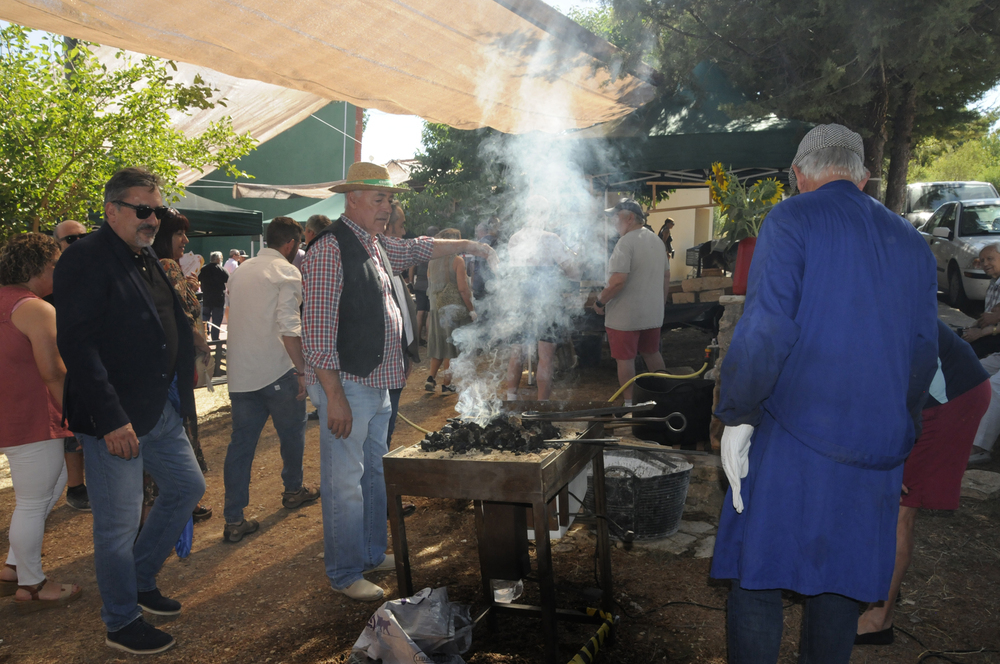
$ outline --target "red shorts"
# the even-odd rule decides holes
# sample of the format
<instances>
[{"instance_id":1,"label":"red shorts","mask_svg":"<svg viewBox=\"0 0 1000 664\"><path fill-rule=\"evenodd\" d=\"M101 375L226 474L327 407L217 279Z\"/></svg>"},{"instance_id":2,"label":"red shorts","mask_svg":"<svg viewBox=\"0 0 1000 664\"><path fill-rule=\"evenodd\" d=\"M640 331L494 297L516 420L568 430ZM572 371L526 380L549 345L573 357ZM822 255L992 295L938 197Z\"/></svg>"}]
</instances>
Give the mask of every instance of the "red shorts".
<instances>
[{"instance_id":1,"label":"red shorts","mask_svg":"<svg viewBox=\"0 0 1000 664\"><path fill-rule=\"evenodd\" d=\"M653 328L631 331L621 331L606 327L607 334L612 357L617 360L633 360L639 353L646 354L659 352L660 344L661 328Z\"/></svg>"},{"instance_id":2,"label":"red shorts","mask_svg":"<svg viewBox=\"0 0 1000 664\"><path fill-rule=\"evenodd\" d=\"M922 410L922 433L905 463L903 483L910 491L901 497L901 505L908 507L941 510L954 510L958 508L961 489L961 483L979 424L989 405L991 397L991 383L987 380L947 403Z\"/></svg>"}]
</instances>

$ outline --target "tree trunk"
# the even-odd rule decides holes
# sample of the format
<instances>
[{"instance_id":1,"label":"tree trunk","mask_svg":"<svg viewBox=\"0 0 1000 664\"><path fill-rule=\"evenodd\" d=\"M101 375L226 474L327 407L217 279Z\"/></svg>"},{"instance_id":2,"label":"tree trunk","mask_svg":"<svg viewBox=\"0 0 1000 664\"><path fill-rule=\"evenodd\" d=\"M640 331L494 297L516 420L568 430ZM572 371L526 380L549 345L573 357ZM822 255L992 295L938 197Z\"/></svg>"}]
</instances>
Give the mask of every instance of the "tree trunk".
<instances>
[{"instance_id":1,"label":"tree trunk","mask_svg":"<svg viewBox=\"0 0 1000 664\"><path fill-rule=\"evenodd\" d=\"M865 157L865 166L871 174L871 179L865 188L865 193L881 201L881 183L884 151L886 140L886 121L888 113L889 94L884 65L880 63L873 75L872 84L872 97L866 107L864 125L868 135L863 137Z\"/></svg>"},{"instance_id":2,"label":"tree trunk","mask_svg":"<svg viewBox=\"0 0 1000 664\"><path fill-rule=\"evenodd\" d=\"M885 192L885 205L893 211L900 214L904 213L905 199L905 189L909 163L912 151L912 139L917 97L915 88L911 83L903 87L903 95L893 117L893 137L890 147L890 161Z\"/></svg>"}]
</instances>

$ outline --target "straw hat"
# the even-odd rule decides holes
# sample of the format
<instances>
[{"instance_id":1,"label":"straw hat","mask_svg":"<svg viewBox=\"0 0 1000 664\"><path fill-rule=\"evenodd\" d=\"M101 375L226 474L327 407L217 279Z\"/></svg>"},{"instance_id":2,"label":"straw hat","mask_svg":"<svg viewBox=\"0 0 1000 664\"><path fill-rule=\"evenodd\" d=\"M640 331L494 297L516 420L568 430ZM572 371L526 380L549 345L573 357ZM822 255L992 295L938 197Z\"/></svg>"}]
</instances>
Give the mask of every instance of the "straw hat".
<instances>
[{"instance_id":1,"label":"straw hat","mask_svg":"<svg viewBox=\"0 0 1000 664\"><path fill-rule=\"evenodd\" d=\"M390 192L400 192L409 191L408 188L394 186L390 178L388 170L383 166L368 162L357 162L350 165L345 180L339 184L330 187L330 191L340 193L358 190L372 190Z\"/></svg>"}]
</instances>

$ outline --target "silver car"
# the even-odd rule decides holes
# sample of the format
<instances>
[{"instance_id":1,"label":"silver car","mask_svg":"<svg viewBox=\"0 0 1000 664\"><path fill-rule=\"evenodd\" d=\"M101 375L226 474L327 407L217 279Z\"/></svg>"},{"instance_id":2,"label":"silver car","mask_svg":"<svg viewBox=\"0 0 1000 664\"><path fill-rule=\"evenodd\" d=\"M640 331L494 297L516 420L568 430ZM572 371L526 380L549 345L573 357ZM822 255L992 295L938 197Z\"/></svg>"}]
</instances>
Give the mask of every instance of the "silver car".
<instances>
[{"instance_id":1,"label":"silver car","mask_svg":"<svg viewBox=\"0 0 1000 664\"><path fill-rule=\"evenodd\" d=\"M1000 241L1000 198L950 202L940 206L920 229L936 259L939 288L945 291L949 303L957 307L969 300L984 300L990 280L983 270L978 267L978 254L985 245Z\"/></svg>"},{"instance_id":2,"label":"silver car","mask_svg":"<svg viewBox=\"0 0 1000 664\"><path fill-rule=\"evenodd\" d=\"M917 229L921 228L937 209L942 205L949 202L993 198L1000 196L993 185L987 182L967 181L944 181L940 182L926 182L909 184L906 188L906 202L904 215Z\"/></svg>"}]
</instances>

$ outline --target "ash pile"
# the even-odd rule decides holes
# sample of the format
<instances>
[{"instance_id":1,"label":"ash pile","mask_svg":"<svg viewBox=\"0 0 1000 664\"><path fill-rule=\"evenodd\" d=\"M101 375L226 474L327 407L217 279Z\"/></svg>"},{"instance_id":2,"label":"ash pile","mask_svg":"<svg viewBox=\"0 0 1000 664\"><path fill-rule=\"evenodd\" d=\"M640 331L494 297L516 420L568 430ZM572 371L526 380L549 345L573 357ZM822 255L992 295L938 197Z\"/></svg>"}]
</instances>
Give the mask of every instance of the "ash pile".
<instances>
[{"instance_id":1,"label":"ash pile","mask_svg":"<svg viewBox=\"0 0 1000 664\"><path fill-rule=\"evenodd\" d=\"M549 422L532 421L525 424L515 415L502 415L490 420L484 427L472 421L464 421L459 418L452 418L440 431L430 434L421 441L420 446L425 453L443 450L461 455L473 452L488 454L494 451L509 452L518 455L538 452L544 449L557 449L563 446L563 442L549 442L560 437L560 430Z\"/></svg>"}]
</instances>

